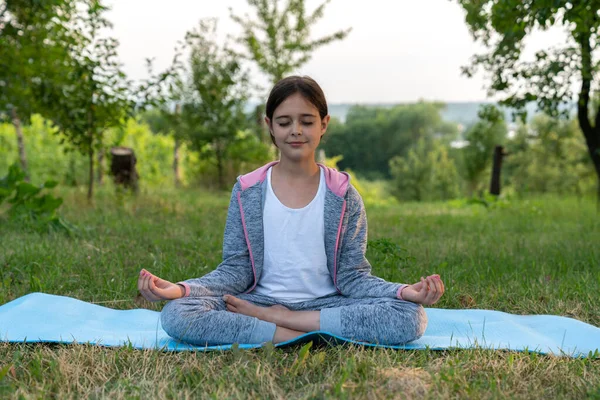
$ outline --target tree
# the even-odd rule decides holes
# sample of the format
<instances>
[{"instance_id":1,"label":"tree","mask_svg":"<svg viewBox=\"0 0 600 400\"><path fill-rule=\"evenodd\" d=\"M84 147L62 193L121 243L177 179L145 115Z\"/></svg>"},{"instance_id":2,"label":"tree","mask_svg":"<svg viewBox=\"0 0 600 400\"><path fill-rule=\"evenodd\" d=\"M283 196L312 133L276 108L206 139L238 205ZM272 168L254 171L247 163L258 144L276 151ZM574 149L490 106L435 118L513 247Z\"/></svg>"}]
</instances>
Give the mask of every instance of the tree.
<instances>
[{"instance_id":1,"label":"tree","mask_svg":"<svg viewBox=\"0 0 600 400\"><path fill-rule=\"evenodd\" d=\"M452 124L443 121L440 112L443 106L441 103L418 102L414 104L398 105L391 108L355 106L348 111L345 124L331 123L322 146L328 156L342 155L343 159L339 162L339 166L344 169L349 168L360 174L369 178L390 178L389 161L396 156L407 156L409 149L421 139L431 140L437 137L447 138L455 134L457 128Z\"/></svg>"},{"instance_id":2,"label":"tree","mask_svg":"<svg viewBox=\"0 0 600 400\"><path fill-rule=\"evenodd\" d=\"M253 18L247 15L243 18L234 14L230 7L231 18L240 25L243 31L242 35L238 40L244 45L246 52L245 57L255 62L261 71L268 76L273 84L300 67L310 60L312 54L316 49L334 41L344 39L352 29L341 30L329 35L314 40L310 38L310 30L316 22L323 17L325 5L331 0L327 0L316 8L311 14L307 15L304 0L288 0L282 9L279 0L248 0L248 4L254 9L257 15Z\"/></svg>"},{"instance_id":3,"label":"tree","mask_svg":"<svg viewBox=\"0 0 600 400\"><path fill-rule=\"evenodd\" d=\"M195 150L204 151L205 156L214 156L218 173L219 186L224 189L224 164L228 149L240 138L239 132L247 127L247 118L244 112L244 107L248 98L249 84L248 72L242 68L239 57L226 44L220 48L216 42L217 21L213 19L200 20L199 28L186 34L186 42L190 49L189 68L181 115L187 140Z\"/></svg>"},{"instance_id":4,"label":"tree","mask_svg":"<svg viewBox=\"0 0 600 400\"><path fill-rule=\"evenodd\" d=\"M133 114L135 103L130 83L121 69L117 57L118 40L101 35L101 30L110 27L110 23L102 15L108 9L97 0L86 0L79 3L79 11L73 22L71 30L72 44L70 50L70 62L67 69L43 82L41 89L41 95L46 115L58 129L66 141L75 148L89 157L88 201L92 201L94 182L94 157L95 151L102 148L102 137L107 128L124 126L126 119Z\"/></svg>"},{"instance_id":5,"label":"tree","mask_svg":"<svg viewBox=\"0 0 600 400\"><path fill-rule=\"evenodd\" d=\"M510 155L507 159L505 171L508 176L508 184L512 185L517 193L556 193L561 194L574 193L579 197L593 190L595 173L588 156L585 141L580 132L577 120L573 119L567 121L561 120L544 115L537 115L529 124L519 126L517 133L507 144L507 148Z\"/></svg>"},{"instance_id":6,"label":"tree","mask_svg":"<svg viewBox=\"0 0 600 400\"><path fill-rule=\"evenodd\" d=\"M258 67L270 80L274 84L309 61L317 49L336 40L342 40L350 33L351 27L317 39L311 39L311 29L323 16L325 7L330 0L326 0L307 16L305 0L288 0L281 9L279 0L248 0L248 4L255 10L255 16L246 15L242 17L234 14L230 7L230 14L232 19L239 24L242 29L242 35L236 39L245 49L239 56L254 62ZM255 108L254 117L256 124L254 130L261 141L270 143L270 137L266 132L266 127L264 123L264 107L261 103Z\"/></svg>"},{"instance_id":7,"label":"tree","mask_svg":"<svg viewBox=\"0 0 600 400\"><path fill-rule=\"evenodd\" d=\"M468 186L469 192L471 196L476 192L482 182L484 175L492 161L494 146L502 144L506 136L507 130L502 112L492 105L484 105L478 113L479 121L474 125L468 129L465 135L465 140L469 143L461 150L462 158L462 171Z\"/></svg>"},{"instance_id":8,"label":"tree","mask_svg":"<svg viewBox=\"0 0 600 400\"><path fill-rule=\"evenodd\" d=\"M573 98L577 98L577 119L586 142L588 153L594 166L598 182L598 200L600 206L600 112L599 105L594 105L592 100L595 95L592 83L598 80L600 72L598 61L593 55L600 48L600 0L579 1L553 0L526 1L518 0L495 1L491 0L457 0L466 12L466 22L475 40L480 42L490 49L489 53L474 56L471 65L463 70L465 74L471 77L480 66L491 75L490 92L505 95L503 104L521 109L529 102L536 102L541 110L552 117L567 115ZM535 60L530 62L521 59L525 39L536 29L545 30L557 25L564 27L568 33L566 45L540 51L535 56ZM577 84L579 88L578 94L573 93L572 89Z\"/></svg>"},{"instance_id":9,"label":"tree","mask_svg":"<svg viewBox=\"0 0 600 400\"><path fill-rule=\"evenodd\" d=\"M22 131L22 123L28 123L32 112L43 112L43 106L40 101L39 85L51 76L58 75L65 70L65 65L69 64L70 55L66 49L71 43L68 29L76 4L73 0L14 0L0 2L0 117L8 118L12 121L16 133L21 166L28 180L28 170L24 137Z\"/></svg>"},{"instance_id":10,"label":"tree","mask_svg":"<svg viewBox=\"0 0 600 400\"><path fill-rule=\"evenodd\" d=\"M142 121L146 123L154 134L158 134L172 136L174 140L173 157L173 164L172 164L175 188L181 186L180 157L180 148L185 136L183 129L181 114L181 103L177 101L173 111L169 107L167 103L163 104L159 107L148 110L141 114Z\"/></svg>"},{"instance_id":11,"label":"tree","mask_svg":"<svg viewBox=\"0 0 600 400\"><path fill-rule=\"evenodd\" d=\"M459 175L453 160L449 158L447 148L438 140L428 140L422 137L408 152L405 156L396 156L390 160L390 169L392 177L393 194L400 200L414 200L418 201L429 200L445 200L457 197L460 193Z\"/></svg>"}]
</instances>

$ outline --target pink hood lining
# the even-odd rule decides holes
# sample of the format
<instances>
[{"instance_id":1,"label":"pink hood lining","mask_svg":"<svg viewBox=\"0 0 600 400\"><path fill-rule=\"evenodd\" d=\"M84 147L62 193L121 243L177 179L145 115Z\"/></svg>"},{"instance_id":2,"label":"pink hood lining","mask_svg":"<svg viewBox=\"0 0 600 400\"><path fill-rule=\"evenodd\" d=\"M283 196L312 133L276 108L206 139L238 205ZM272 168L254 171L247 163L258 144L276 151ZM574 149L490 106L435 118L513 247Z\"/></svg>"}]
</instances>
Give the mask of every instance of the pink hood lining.
<instances>
[{"instance_id":1,"label":"pink hood lining","mask_svg":"<svg viewBox=\"0 0 600 400\"><path fill-rule=\"evenodd\" d=\"M324 171L326 184L333 193L342 198L345 196L349 185L350 178L348 174L344 172L340 172L333 168L331 168L319 163L318 164ZM243 191L259 182L263 182L265 180L268 169L280 161L273 161L251 172L241 176L238 179L241 185L242 192Z\"/></svg>"}]
</instances>

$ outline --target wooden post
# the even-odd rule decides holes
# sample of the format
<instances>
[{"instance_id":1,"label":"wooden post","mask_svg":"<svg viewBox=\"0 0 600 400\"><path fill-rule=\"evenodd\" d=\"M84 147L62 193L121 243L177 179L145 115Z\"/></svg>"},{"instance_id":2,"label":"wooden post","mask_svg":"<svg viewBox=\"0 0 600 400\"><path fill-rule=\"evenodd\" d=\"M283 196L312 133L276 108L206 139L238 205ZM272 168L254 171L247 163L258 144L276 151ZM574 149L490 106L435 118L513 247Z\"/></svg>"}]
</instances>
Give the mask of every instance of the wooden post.
<instances>
[{"instance_id":1,"label":"wooden post","mask_svg":"<svg viewBox=\"0 0 600 400\"><path fill-rule=\"evenodd\" d=\"M494 150L493 164L490 189L490 194L499 196L501 192L501 169L503 156L507 155L503 151L503 146L496 146Z\"/></svg>"}]
</instances>

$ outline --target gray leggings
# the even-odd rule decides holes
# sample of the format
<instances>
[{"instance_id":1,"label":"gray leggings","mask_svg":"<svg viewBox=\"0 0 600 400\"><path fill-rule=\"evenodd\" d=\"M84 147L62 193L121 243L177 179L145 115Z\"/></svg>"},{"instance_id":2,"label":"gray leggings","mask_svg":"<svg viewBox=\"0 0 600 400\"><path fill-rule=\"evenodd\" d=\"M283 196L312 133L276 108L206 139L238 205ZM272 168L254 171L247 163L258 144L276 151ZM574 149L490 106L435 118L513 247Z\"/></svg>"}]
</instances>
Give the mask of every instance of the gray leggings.
<instances>
[{"instance_id":1,"label":"gray leggings","mask_svg":"<svg viewBox=\"0 0 600 400\"><path fill-rule=\"evenodd\" d=\"M262 295L249 293L235 296L259 306L270 306L279 304L295 311L305 311L320 310L320 329L345 338L360 341L383 344L400 344L415 340L422 336L427 325L427 317L423 307L414 303L390 298L349 298L336 294L298 303L287 303ZM277 325L256 318L227 311L225 303L221 297L185 297L167 303L161 313L162 328L173 338L195 345L210 345L238 343L243 344L257 344L272 341Z\"/></svg>"}]
</instances>

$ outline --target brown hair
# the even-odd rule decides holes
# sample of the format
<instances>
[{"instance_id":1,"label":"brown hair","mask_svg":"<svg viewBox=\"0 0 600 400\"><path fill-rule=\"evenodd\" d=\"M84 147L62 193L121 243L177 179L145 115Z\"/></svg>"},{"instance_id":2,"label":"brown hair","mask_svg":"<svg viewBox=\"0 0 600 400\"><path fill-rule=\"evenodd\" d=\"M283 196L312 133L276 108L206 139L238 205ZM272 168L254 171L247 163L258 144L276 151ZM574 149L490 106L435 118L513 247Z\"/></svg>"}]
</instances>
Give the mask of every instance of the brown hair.
<instances>
[{"instance_id":1,"label":"brown hair","mask_svg":"<svg viewBox=\"0 0 600 400\"><path fill-rule=\"evenodd\" d=\"M307 76L290 76L280 80L275 84L270 93L266 105L266 115L272 123L273 114L277 107L290 96L298 93L316 107L322 120L328 113L328 108L324 93L321 88L315 80ZM272 142L276 144L272 134L270 134Z\"/></svg>"}]
</instances>

